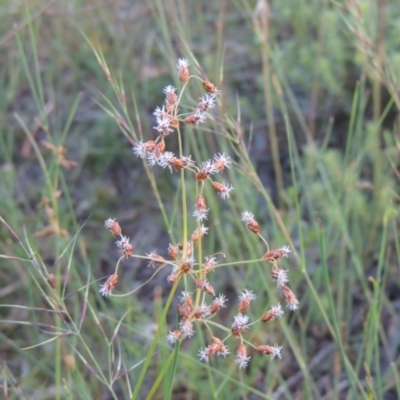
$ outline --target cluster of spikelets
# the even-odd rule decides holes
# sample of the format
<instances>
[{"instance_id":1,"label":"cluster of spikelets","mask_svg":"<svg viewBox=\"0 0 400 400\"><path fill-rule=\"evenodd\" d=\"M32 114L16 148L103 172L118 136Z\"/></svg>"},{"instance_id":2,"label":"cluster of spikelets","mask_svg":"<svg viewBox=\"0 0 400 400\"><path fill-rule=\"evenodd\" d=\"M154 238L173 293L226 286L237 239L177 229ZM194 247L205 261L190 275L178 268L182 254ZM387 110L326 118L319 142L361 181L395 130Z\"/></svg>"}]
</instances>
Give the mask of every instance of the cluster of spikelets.
<instances>
[{"instance_id":1,"label":"cluster of spikelets","mask_svg":"<svg viewBox=\"0 0 400 400\"><path fill-rule=\"evenodd\" d=\"M280 303L268 310L258 319L250 323L248 316L244 314L256 297L252 291L245 289L239 297L238 312L230 328L211 320L217 315L220 309L226 307L227 298L222 294L216 295L214 288L207 279L207 275L219 268L229 266L228 263L218 264L218 254L206 256L203 260L195 258L195 242L201 249L201 242L208 229L201 222L207 219L209 209L203 196L204 185L209 182L222 199L228 199L233 186L214 180L213 176L229 168L231 161L229 157L219 153L209 160L201 162L198 167L190 156L176 155L166 149L165 138L176 130L180 137L180 124L198 125L206 120L207 112L215 107L217 94L220 93L212 83L189 73L189 63L181 58L177 65L180 80L184 84L179 95L176 88L168 85L164 90L166 97L164 106L155 110L157 136L155 140L136 143L133 149L136 156L146 159L151 166L158 165L171 171L184 169L193 173L197 184L198 194L195 202L193 215L197 221L197 228L192 234L189 241L186 237L182 242L168 245L169 260L154 251L146 255L150 266L172 267L167 279L170 284L177 284L184 277L185 289L182 293L177 311L180 317L179 328L168 333L167 339L171 344L193 336L199 324L204 324L209 335L211 344L198 352L200 360L209 361L210 356L217 355L225 357L229 352L226 342L232 336L241 341L236 352L235 362L242 368L246 367L251 357L246 354L249 346L260 353L281 358L281 347L277 345L254 345L244 339L243 333L258 322L267 323L284 314ZM242 215L242 220L250 231L259 236L267 246L268 252L259 260L272 263L271 276L281 290L282 296L290 310L297 310L299 303L297 298L288 286L288 273L277 265L280 259L289 255L290 249L286 246L270 251L267 243L260 233L260 228L252 213L245 211ZM119 239L116 243L122 254L114 272L100 288L100 293L104 296L111 295L118 281L118 268L119 262L125 258L134 257L133 248L127 237L123 235L120 225L113 219L108 219L104 225ZM191 78L200 79L207 93L201 99L190 114L179 114L179 106L183 92ZM225 336L221 338L214 335L211 327L222 330ZM190 282L188 277L192 278L194 295L188 289ZM211 302L206 297L212 297Z\"/></svg>"}]
</instances>

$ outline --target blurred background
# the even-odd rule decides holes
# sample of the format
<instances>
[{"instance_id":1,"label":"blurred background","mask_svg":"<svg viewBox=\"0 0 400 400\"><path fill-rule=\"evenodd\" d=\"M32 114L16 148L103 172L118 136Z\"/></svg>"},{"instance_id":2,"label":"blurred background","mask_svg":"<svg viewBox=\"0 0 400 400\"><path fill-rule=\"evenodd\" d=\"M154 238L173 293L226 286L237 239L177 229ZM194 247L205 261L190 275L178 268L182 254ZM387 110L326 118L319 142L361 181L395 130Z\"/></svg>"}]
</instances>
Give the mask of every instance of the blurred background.
<instances>
[{"instance_id":1,"label":"blurred background","mask_svg":"<svg viewBox=\"0 0 400 400\"><path fill-rule=\"evenodd\" d=\"M207 188L210 234L205 242L205 255L222 251L230 262L259 258L266 250L262 242L248 232L240 219L241 211L253 211L271 248L290 245L293 255L281 264L289 271L291 286L300 300L300 310L271 325L257 325L250 335L252 343L278 343L284 347L282 361L254 355L247 370L239 372L232 359L200 363L196 354L205 341L202 335L182 344L170 396L174 399L359 399L400 399L399 355L400 337L400 297L398 223L399 197L400 17L400 3L383 0L201 1L67 0L2 0L0 7L0 225L0 386L4 399L130 399L170 290L164 270L133 296L101 298L97 286L113 272L119 256L113 236L103 227L105 219L116 217L139 255L156 250L165 258L170 241L180 241L179 176L160 169L150 170L131 153L134 141L155 139L153 110L164 103L163 88L170 84L180 87L175 65L180 57L190 60L192 72L211 81L222 91L217 109L204 131L185 130L184 149L198 161L223 151L235 161L226 178L235 188L231 201L222 202ZM233 300L221 320L230 327L237 295L246 287L259 296L249 316L254 320L280 299L264 262L253 265L223 269L212 280L215 290ZM117 293L126 293L149 279L154 272L144 260L135 259L122 262ZM145 398L161 370L171 347L160 343L138 397ZM116 93L96 55L100 54L125 94L124 100ZM189 105L204 93L198 81L187 93ZM153 398L165 399L171 388L161 383ZM176 325L175 300L168 317L171 330ZM172 137L167 140L168 150L177 152L177 139ZM56 312L64 307L69 314Z\"/></svg>"}]
</instances>

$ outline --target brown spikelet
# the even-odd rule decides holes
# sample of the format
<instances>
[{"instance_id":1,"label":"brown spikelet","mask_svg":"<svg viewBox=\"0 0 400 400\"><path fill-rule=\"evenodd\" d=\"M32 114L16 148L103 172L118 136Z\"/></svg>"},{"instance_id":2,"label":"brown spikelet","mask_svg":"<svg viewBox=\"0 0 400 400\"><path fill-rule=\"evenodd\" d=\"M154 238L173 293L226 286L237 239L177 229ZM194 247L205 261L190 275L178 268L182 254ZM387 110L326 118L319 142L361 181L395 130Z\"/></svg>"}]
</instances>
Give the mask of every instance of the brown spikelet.
<instances>
[{"instance_id":1,"label":"brown spikelet","mask_svg":"<svg viewBox=\"0 0 400 400\"><path fill-rule=\"evenodd\" d=\"M207 92L212 93L214 94L218 92L218 91L214 84L209 81L205 80L202 83L204 88Z\"/></svg>"}]
</instances>

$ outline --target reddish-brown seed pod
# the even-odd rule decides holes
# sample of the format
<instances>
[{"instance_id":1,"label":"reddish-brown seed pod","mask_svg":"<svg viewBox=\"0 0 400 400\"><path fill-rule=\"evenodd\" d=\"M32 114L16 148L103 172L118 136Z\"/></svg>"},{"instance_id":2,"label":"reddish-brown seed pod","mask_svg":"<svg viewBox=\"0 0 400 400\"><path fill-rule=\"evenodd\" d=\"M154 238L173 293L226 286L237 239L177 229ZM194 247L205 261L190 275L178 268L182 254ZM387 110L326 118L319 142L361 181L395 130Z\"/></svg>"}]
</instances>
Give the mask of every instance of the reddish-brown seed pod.
<instances>
[{"instance_id":1,"label":"reddish-brown seed pod","mask_svg":"<svg viewBox=\"0 0 400 400\"><path fill-rule=\"evenodd\" d=\"M210 174L206 172L202 171L199 171L196 175L196 181L203 181L207 179L207 178Z\"/></svg>"},{"instance_id":2,"label":"reddish-brown seed pod","mask_svg":"<svg viewBox=\"0 0 400 400\"><path fill-rule=\"evenodd\" d=\"M200 210L202 210L206 209L206 203L204 197L201 195L199 195L196 200L196 208Z\"/></svg>"},{"instance_id":3,"label":"reddish-brown seed pod","mask_svg":"<svg viewBox=\"0 0 400 400\"><path fill-rule=\"evenodd\" d=\"M200 117L195 114L191 114L191 115L186 116L183 122L186 124L191 125L195 125L199 122L200 118Z\"/></svg>"},{"instance_id":4,"label":"reddish-brown seed pod","mask_svg":"<svg viewBox=\"0 0 400 400\"><path fill-rule=\"evenodd\" d=\"M173 157L169 160L169 164L173 167L177 169L181 169L185 167L184 163L181 159L174 157Z\"/></svg>"},{"instance_id":5,"label":"reddish-brown seed pod","mask_svg":"<svg viewBox=\"0 0 400 400\"><path fill-rule=\"evenodd\" d=\"M131 244L127 244L123 249L123 252L126 258L132 257L133 255L133 246Z\"/></svg>"},{"instance_id":6,"label":"reddish-brown seed pod","mask_svg":"<svg viewBox=\"0 0 400 400\"><path fill-rule=\"evenodd\" d=\"M102 296L106 296L111 295L112 291L115 287L118 281L118 274L116 273L112 274L114 275L109 276L105 283L106 284L101 285L100 290L99 290Z\"/></svg>"},{"instance_id":7,"label":"reddish-brown seed pod","mask_svg":"<svg viewBox=\"0 0 400 400\"><path fill-rule=\"evenodd\" d=\"M168 247L168 252L171 257L175 260L177 259L179 254L176 246L174 246L170 243Z\"/></svg>"},{"instance_id":8,"label":"reddish-brown seed pod","mask_svg":"<svg viewBox=\"0 0 400 400\"><path fill-rule=\"evenodd\" d=\"M189 62L188 61L184 59L180 59L177 66L178 68L178 76L180 81L184 83L186 83L188 82L190 77L188 68L189 64Z\"/></svg>"},{"instance_id":9,"label":"reddish-brown seed pod","mask_svg":"<svg viewBox=\"0 0 400 400\"><path fill-rule=\"evenodd\" d=\"M282 293L285 300L289 309L293 311L295 311L298 307L299 306L299 302L297 298L290 288L286 285L283 285L282 288Z\"/></svg>"},{"instance_id":10,"label":"reddish-brown seed pod","mask_svg":"<svg viewBox=\"0 0 400 400\"><path fill-rule=\"evenodd\" d=\"M258 223L254 220L252 221L250 221L247 225L248 229L253 232L253 233L258 234L260 230Z\"/></svg>"},{"instance_id":11,"label":"reddish-brown seed pod","mask_svg":"<svg viewBox=\"0 0 400 400\"><path fill-rule=\"evenodd\" d=\"M187 304L182 304L184 305L178 305L178 313L181 315L182 319L182 320L186 320L190 318L192 310L192 309L191 305Z\"/></svg>"},{"instance_id":12,"label":"reddish-brown seed pod","mask_svg":"<svg viewBox=\"0 0 400 400\"><path fill-rule=\"evenodd\" d=\"M240 313L244 313L246 311L250 304L250 300L248 299L243 299L239 301L238 308L238 312Z\"/></svg>"},{"instance_id":13,"label":"reddish-brown seed pod","mask_svg":"<svg viewBox=\"0 0 400 400\"><path fill-rule=\"evenodd\" d=\"M226 187L222 184L218 182L214 181L212 183L213 188L218 192L220 192L218 193L224 192L225 188Z\"/></svg>"},{"instance_id":14,"label":"reddish-brown seed pod","mask_svg":"<svg viewBox=\"0 0 400 400\"><path fill-rule=\"evenodd\" d=\"M206 281L205 281L198 279L194 279L193 281L196 286L196 287L209 294L213 296L215 296L215 292L212 286Z\"/></svg>"},{"instance_id":15,"label":"reddish-brown seed pod","mask_svg":"<svg viewBox=\"0 0 400 400\"><path fill-rule=\"evenodd\" d=\"M155 146L154 151L154 153L157 158L161 156L165 151L166 147L165 141L163 140L162 140Z\"/></svg>"},{"instance_id":16,"label":"reddish-brown seed pod","mask_svg":"<svg viewBox=\"0 0 400 400\"><path fill-rule=\"evenodd\" d=\"M214 94L218 92L218 91L214 84L206 80L202 81L204 89L208 92Z\"/></svg>"},{"instance_id":17,"label":"reddish-brown seed pod","mask_svg":"<svg viewBox=\"0 0 400 400\"><path fill-rule=\"evenodd\" d=\"M118 236L121 235L122 231L122 230L118 222L114 221L110 221L109 225L108 227L111 232L114 236Z\"/></svg>"},{"instance_id":18,"label":"reddish-brown seed pod","mask_svg":"<svg viewBox=\"0 0 400 400\"><path fill-rule=\"evenodd\" d=\"M168 111L172 111L175 107L177 103L178 97L176 93L173 91L170 90L166 91L166 107Z\"/></svg>"}]
</instances>

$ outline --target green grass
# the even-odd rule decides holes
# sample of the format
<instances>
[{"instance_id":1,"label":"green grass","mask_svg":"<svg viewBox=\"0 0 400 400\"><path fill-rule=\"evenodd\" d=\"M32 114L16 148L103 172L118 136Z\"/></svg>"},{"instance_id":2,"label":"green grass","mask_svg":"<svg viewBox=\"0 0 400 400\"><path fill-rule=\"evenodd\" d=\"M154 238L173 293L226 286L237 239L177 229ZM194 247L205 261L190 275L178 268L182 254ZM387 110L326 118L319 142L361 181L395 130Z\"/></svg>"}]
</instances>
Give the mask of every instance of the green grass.
<instances>
[{"instance_id":1,"label":"green grass","mask_svg":"<svg viewBox=\"0 0 400 400\"><path fill-rule=\"evenodd\" d=\"M0 289L0 388L4 399L167 399L186 398L213 399L235 398L286 399L380 399L400 397L399 358L399 273L400 249L398 233L400 146L398 136L399 87L397 42L399 5L366 0L349 3L322 1L269 2L270 14L265 3L242 0L215 3L174 1L170 2L40 1L19 2L8 0L0 8L0 196L0 259L2 282ZM293 253L279 265L289 270L290 286L300 299L300 309L267 324L256 323L244 336L250 343L283 345L282 360L251 352L250 366L241 371L233 361L239 340L228 339L230 354L226 359L212 356L209 363L199 362L198 351L211 343L207 331L196 325L194 337L170 347L164 336L178 326L177 299L185 284L168 285L165 270L153 276L145 258L131 258L121 263L115 295L104 299L97 290L113 272L119 256L114 239L104 227L104 219L116 217L134 246L135 257L155 250L167 258L168 243L176 243L197 228L191 214L197 191L191 175L152 168L132 155L132 142L154 139L154 109L165 101L161 90L170 83L181 89L175 65L182 56L191 60L190 71L214 82L221 91L216 109L201 129L182 126L182 144L175 133L167 137L167 150L192 155L194 160L206 160L219 151L230 155L234 162L222 179L234 186L231 199L223 202L207 184L204 193L209 209L209 233L202 241L202 256L221 252L220 261L232 265L217 269L209 278L217 293L225 293L230 301L217 322L230 329L237 305L237 296L245 287L258 295L246 313L252 322L278 301L285 304L270 277L270 264L258 261L266 251L265 244L241 222L241 211L253 211L271 250L288 244ZM66 159L78 162L72 169L61 168L57 154L42 146L43 140L67 150ZM184 104L194 107L203 90L200 80L186 87ZM149 280L144 287L127 296L122 296ZM187 201L188 216L182 211Z\"/></svg>"}]
</instances>

